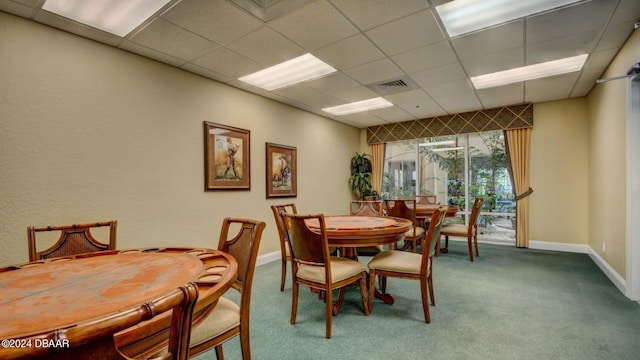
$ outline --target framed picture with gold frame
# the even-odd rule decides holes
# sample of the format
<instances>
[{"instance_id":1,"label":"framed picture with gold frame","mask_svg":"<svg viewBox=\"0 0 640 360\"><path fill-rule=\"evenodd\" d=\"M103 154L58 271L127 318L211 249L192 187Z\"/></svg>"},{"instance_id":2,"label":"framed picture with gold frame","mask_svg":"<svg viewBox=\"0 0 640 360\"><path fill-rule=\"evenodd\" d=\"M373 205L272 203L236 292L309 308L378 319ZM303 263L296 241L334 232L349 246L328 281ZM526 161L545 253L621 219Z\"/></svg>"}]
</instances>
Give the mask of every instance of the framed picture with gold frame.
<instances>
[{"instance_id":1,"label":"framed picture with gold frame","mask_svg":"<svg viewBox=\"0 0 640 360\"><path fill-rule=\"evenodd\" d=\"M205 169L205 190L250 190L250 131L230 126L204 121Z\"/></svg>"},{"instance_id":2,"label":"framed picture with gold frame","mask_svg":"<svg viewBox=\"0 0 640 360\"><path fill-rule=\"evenodd\" d=\"M270 143L266 143L266 198L285 197L297 197L297 150L295 147Z\"/></svg>"}]
</instances>

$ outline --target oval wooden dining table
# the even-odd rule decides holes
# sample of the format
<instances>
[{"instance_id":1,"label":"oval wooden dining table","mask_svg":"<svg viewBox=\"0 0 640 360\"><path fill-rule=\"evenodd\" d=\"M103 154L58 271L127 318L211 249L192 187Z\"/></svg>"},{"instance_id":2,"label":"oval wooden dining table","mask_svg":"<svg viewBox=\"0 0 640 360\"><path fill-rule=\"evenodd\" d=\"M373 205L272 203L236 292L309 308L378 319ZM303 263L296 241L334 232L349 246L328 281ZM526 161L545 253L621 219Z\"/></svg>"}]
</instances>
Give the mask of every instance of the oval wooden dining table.
<instances>
[{"instance_id":1,"label":"oval wooden dining table","mask_svg":"<svg viewBox=\"0 0 640 360\"><path fill-rule=\"evenodd\" d=\"M325 216L325 225L329 246L341 248L347 250L345 256L352 258L357 258L355 249L359 247L365 247L390 244L404 240L405 232L411 228L412 222L409 220L401 218L384 216L379 217L371 216ZM393 304L394 300L390 294L384 294L374 288L374 296L388 304ZM313 231L320 231L319 222L312 219L305 220L308 227ZM343 301L343 293L341 293L334 306L333 313L336 315Z\"/></svg>"},{"instance_id":2,"label":"oval wooden dining table","mask_svg":"<svg viewBox=\"0 0 640 360\"><path fill-rule=\"evenodd\" d=\"M116 347L128 356L137 356L155 351L167 344L170 323L169 312L115 334L95 334L95 325L122 311L147 304L168 294L185 285L195 283L198 288L198 298L194 310L194 325L204 317L217 302L218 298L230 287L237 274L237 262L232 256L216 250L191 248L152 248L108 251L49 259L0 269L0 337L3 341L0 350L0 358L42 358L55 355L59 358L77 358L77 348L82 348L84 358L100 358L101 346ZM42 348L53 345L35 341L27 342L18 339L36 339L43 334L53 332L60 333L73 328L75 333L87 333L87 339L75 339L73 344L63 343L60 349ZM98 337L102 339L94 347L90 340ZM31 348L26 348L26 344L31 344Z\"/></svg>"}]
</instances>

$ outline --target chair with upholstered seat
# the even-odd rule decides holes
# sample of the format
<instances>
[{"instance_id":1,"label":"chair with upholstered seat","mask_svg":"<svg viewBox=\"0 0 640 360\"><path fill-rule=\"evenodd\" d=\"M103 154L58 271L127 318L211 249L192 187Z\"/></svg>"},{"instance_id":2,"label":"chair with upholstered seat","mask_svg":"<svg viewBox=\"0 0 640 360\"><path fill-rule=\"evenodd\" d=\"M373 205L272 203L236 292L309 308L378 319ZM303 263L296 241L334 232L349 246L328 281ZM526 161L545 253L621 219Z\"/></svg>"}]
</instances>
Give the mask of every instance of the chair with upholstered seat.
<instances>
[{"instance_id":1,"label":"chair with upholstered seat","mask_svg":"<svg viewBox=\"0 0 640 360\"><path fill-rule=\"evenodd\" d=\"M88 223L80 224L38 227L32 226L27 228L28 236L29 262L47 258L110 250L115 250L116 246L116 241L117 221L113 220L112 221ZM37 234L42 232L59 232L58 240L51 246L43 250L38 250L38 242ZM109 231L108 240L102 242L97 240L91 230L102 227L109 227Z\"/></svg>"},{"instance_id":2,"label":"chair with upholstered seat","mask_svg":"<svg viewBox=\"0 0 640 360\"><path fill-rule=\"evenodd\" d=\"M416 200L399 199L385 200L385 205L387 216L397 217L407 219L411 221L413 225L405 234L404 244L402 250L407 250L410 246L415 253L417 245L420 244L425 234L425 228L417 225L416 210Z\"/></svg>"},{"instance_id":3,"label":"chair with upholstered seat","mask_svg":"<svg viewBox=\"0 0 640 360\"><path fill-rule=\"evenodd\" d=\"M364 313L369 316L368 302L366 291L366 266L350 258L330 256L324 216L320 214L316 215L307 215L285 214L285 222L291 246L293 280L291 324L295 324L297 312L299 287L300 284L325 293L325 300L326 338L331 338L331 326L334 313L333 304L333 289L339 289L338 304L344 297L344 287L351 284L359 284L360 288ZM319 231L312 231L306 222L313 222Z\"/></svg>"},{"instance_id":4,"label":"chair with upholstered seat","mask_svg":"<svg viewBox=\"0 0 640 360\"><path fill-rule=\"evenodd\" d=\"M442 227L441 235L445 236L445 249L448 245L448 236L464 237L467 239L470 261L474 261L474 257L472 247L472 240L474 241L476 256L479 256L478 247L478 227L477 223L484 199L481 197L477 197L474 201L469 219L468 225L458 224L449 224Z\"/></svg>"},{"instance_id":5,"label":"chair with upholstered seat","mask_svg":"<svg viewBox=\"0 0 640 360\"><path fill-rule=\"evenodd\" d=\"M422 303L425 321L430 324L430 318L429 305L427 299L427 292L429 293L431 304L435 307L435 298L433 286L433 257L440 234L443 220L446 212L447 206L440 206L432 215L427 234L422 241L422 254L393 250L384 251L374 257L368 264L369 272L369 309L373 310L373 291L375 284L375 277L378 275L381 293L386 293L387 277L401 278L406 279L412 279L420 281Z\"/></svg>"},{"instance_id":6,"label":"chair with upholstered seat","mask_svg":"<svg viewBox=\"0 0 640 360\"><path fill-rule=\"evenodd\" d=\"M281 255L281 278L280 291L284 291L284 286L286 278L286 274L287 262L291 262L290 250L290 246L287 232L284 223L284 219L281 213L291 213L296 214L297 212L296 206L293 202L289 204L272 205L271 208L274 215L275 221L279 236Z\"/></svg>"},{"instance_id":7,"label":"chair with upholstered seat","mask_svg":"<svg viewBox=\"0 0 640 360\"><path fill-rule=\"evenodd\" d=\"M216 355L219 360L223 359L222 344L239 334L243 360L251 360L249 327L250 321L250 307L252 283L259 245L263 231L266 225L264 222L255 220L238 218L225 218L223 224L220 235L218 249L231 255L238 261L237 279L231 286L240 293L240 305L224 297L220 297L213 311L199 324L194 327L191 334L189 358L194 357L214 347L216 351Z\"/></svg>"}]
</instances>

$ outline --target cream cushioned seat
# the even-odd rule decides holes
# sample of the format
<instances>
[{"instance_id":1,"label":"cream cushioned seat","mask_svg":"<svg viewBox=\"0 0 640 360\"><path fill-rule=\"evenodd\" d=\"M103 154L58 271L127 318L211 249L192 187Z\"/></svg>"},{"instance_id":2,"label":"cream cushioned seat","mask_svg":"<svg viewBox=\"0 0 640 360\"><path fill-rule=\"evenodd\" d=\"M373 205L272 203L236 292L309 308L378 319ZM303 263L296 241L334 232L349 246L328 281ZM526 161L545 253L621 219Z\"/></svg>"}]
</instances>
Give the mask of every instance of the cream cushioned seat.
<instances>
[{"instance_id":1,"label":"cream cushioned seat","mask_svg":"<svg viewBox=\"0 0 640 360\"><path fill-rule=\"evenodd\" d=\"M376 255L368 264L369 269L380 270L385 270L397 272L416 274L420 274L422 259L422 254L395 250L389 250Z\"/></svg>"},{"instance_id":2,"label":"cream cushioned seat","mask_svg":"<svg viewBox=\"0 0 640 360\"><path fill-rule=\"evenodd\" d=\"M202 322L192 329L190 344L195 344L199 343L240 325L240 307L232 301L224 297L220 297L214 309Z\"/></svg>"},{"instance_id":3,"label":"cream cushioned seat","mask_svg":"<svg viewBox=\"0 0 640 360\"><path fill-rule=\"evenodd\" d=\"M467 235L468 230L468 226L461 224L452 224L448 225L443 225L442 228L441 232L453 233L457 233L461 235L466 237Z\"/></svg>"},{"instance_id":4,"label":"cream cushioned seat","mask_svg":"<svg viewBox=\"0 0 640 360\"><path fill-rule=\"evenodd\" d=\"M346 279L364 271L366 271L366 265L356 261L347 258L331 256L330 258L331 264L331 270L332 282L337 282ZM298 270L297 276L302 279L325 284L325 271L324 267L300 264Z\"/></svg>"}]
</instances>

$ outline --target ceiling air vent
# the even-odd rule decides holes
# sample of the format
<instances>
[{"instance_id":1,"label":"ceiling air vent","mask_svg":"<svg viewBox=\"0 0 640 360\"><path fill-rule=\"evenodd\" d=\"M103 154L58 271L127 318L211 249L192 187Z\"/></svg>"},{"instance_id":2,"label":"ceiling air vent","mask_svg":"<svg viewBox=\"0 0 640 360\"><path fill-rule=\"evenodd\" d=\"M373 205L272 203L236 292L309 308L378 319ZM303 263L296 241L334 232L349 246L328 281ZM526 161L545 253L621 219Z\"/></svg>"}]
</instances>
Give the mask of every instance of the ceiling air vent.
<instances>
[{"instance_id":1,"label":"ceiling air vent","mask_svg":"<svg viewBox=\"0 0 640 360\"><path fill-rule=\"evenodd\" d=\"M417 85L407 76L388 80L378 83L367 85L367 87L375 92L380 95L386 95L393 94L409 90L417 89Z\"/></svg>"}]
</instances>

